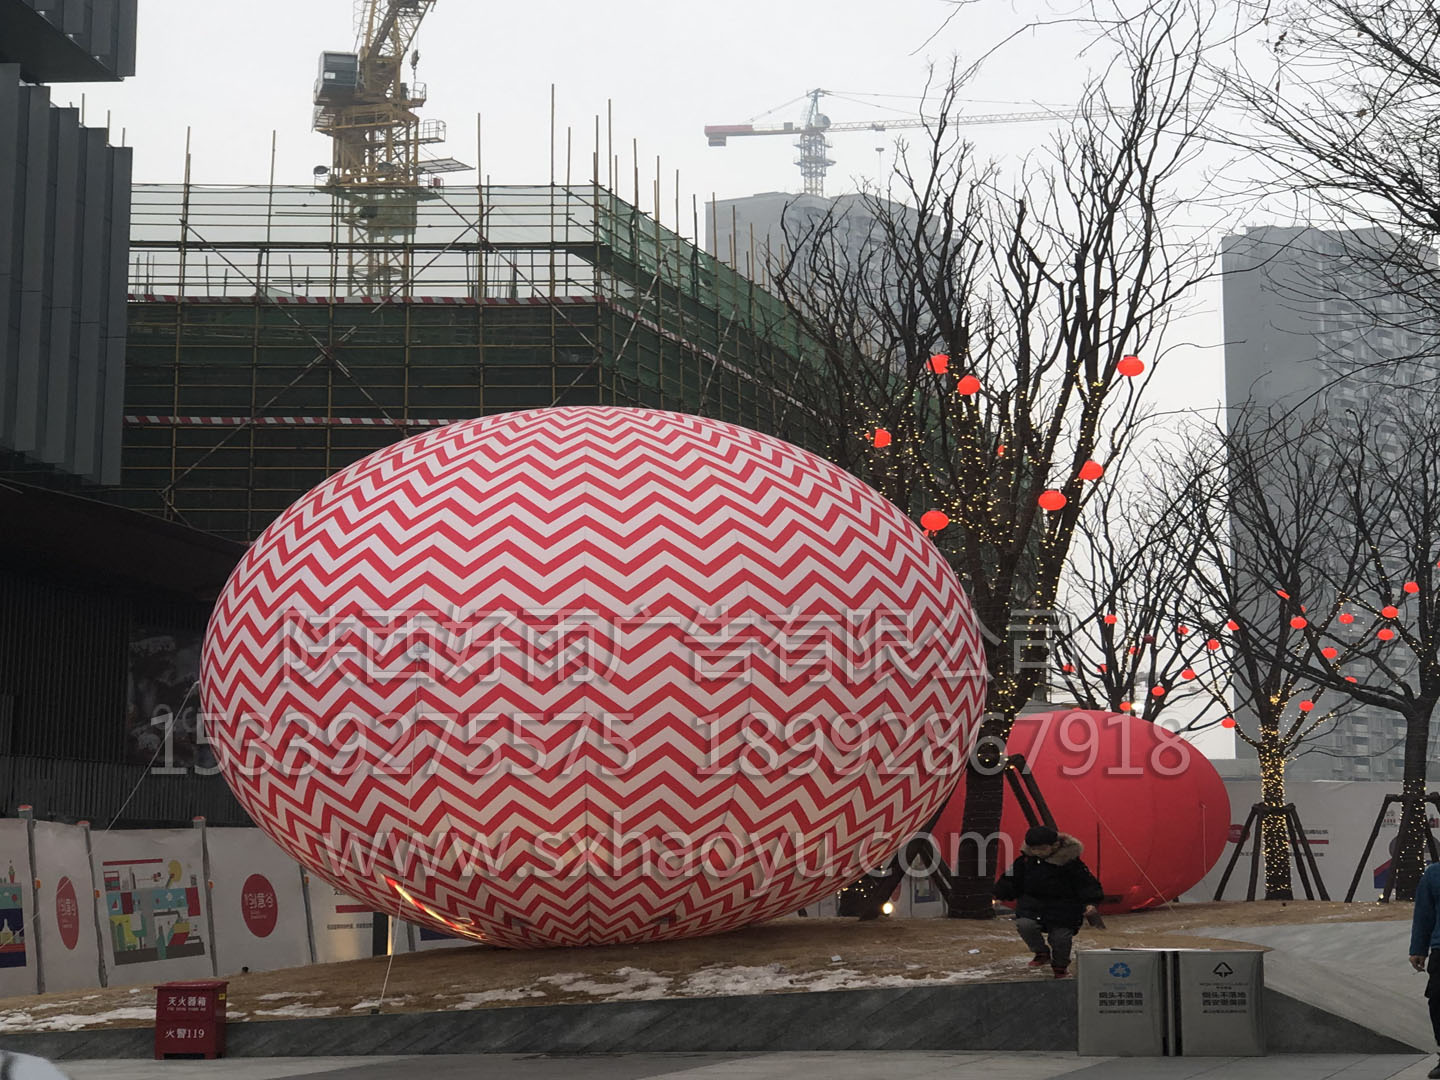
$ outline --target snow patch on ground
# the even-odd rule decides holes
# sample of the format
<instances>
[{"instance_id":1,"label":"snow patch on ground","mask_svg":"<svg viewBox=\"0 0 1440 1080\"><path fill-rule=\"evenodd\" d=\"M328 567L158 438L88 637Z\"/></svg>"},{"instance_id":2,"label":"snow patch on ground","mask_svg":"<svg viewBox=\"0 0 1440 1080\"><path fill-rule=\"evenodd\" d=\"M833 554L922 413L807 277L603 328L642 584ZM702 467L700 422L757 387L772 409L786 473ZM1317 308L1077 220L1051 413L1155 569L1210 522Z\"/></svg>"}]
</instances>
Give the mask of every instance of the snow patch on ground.
<instances>
[{"instance_id":1,"label":"snow patch on ground","mask_svg":"<svg viewBox=\"0 0 1440 1080\"><path fill-rule=\"evenodd\" d=\"M543 976L537 981L551 985L560 992L581 993L611 1001L652 1000L669 996L670 977L643 969L624 967L601 976L593 976L574 973L565 973Z\"/></svg>"},{"instance_id":2,"label":"snow patch on ground","mask_svg":"<svg viewBox=\"0 0 1440 1080\"><path fill-rule=\"evenodd\" d=\"M258 1000L263 1001L276 1001L291 998L296 998L317 996L321 994L322 990L311 990L307 991L278 992L265 994L259 996Z\"/></svg>"},{"instance_id":3,"label":"snow patch on ground","mask_svg":"<svg viewBox=\"0 0 1440 1080\"><path fill-rule=\"evenodd\" d=\"M281 1006L274 1009L266 1009L256 1010L254 1016L261 1017L314 1018L329 1016L339 1012L339 1006L314 1006L300 1003Z\"/></svg>"},{"instance_id":4,"label":"snow patch on ground","mask_svg":"<svg viewBox=\"0 0 1440 1080\"><path fill-rule=\"evenodd\" d=\"M469 1010L496 1003L516 1001L545 996L545 991L532 988L522 988L513 990L504 989L473 993L459 994L460 1000L447 1008L453 1010Z\"/></svg>"},{"instance_id":5,"label":"snow patch on ground","mask_svg":"<svg viewBox=\"0 0 1440 1080\"><path fill-rule=\"evenodd\" d=\"M399 1006L408 1003L412 998L408 995L386 997L383 1001L379 998L362 1000L350 1008L352 1012L366 1010L383 1005Z\"/></svg>"},{"instance_id":6,"label":"snow patch on ground","mask_svg":"<svg viewBox=\"0 0 1440 1080\"><path fill-rule=\"evenodd\" d=\"M74 1031L121 1021L154 1019L154 1006L139 1007L125 1007L88 1015L62 1014L40 1017L29 1011L0 1012L0 1030L13 1032Z\"/></svg>"}]
</instances>

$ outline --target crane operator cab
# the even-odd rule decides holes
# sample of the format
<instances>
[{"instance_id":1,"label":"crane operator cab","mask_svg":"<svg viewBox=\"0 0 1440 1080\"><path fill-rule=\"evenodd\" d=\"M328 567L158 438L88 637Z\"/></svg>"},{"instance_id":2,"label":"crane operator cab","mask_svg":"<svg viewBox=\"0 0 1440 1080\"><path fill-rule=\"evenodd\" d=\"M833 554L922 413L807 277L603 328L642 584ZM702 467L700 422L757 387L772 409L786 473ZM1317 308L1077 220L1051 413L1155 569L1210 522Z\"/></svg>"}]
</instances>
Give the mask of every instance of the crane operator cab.
<instances>
[{"instance_id":1,"label":"crane operator cab","mask_svg":"<svg viewBox=\"0 0 1440 1080\"><path fill-rule=\"evenodd\" d=\"M359 87L359 57L357 53L325 52L321 55L314 100L315 105L342 104L353 100Z\"/></svg>"}]
</instances>

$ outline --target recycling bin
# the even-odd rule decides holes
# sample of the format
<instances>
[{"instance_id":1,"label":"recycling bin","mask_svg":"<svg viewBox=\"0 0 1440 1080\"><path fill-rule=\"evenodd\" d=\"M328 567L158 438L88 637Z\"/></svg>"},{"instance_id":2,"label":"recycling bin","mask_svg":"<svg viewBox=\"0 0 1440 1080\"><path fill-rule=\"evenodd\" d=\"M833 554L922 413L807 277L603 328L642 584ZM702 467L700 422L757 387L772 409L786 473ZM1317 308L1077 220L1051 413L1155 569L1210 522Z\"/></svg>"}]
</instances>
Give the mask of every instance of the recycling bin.
<instances>
[{"instance_id":1,"label":"recycling bin","mask_svg":"<svg viewBox=\"0 0 1440 1080\"><path fill-rule=\"evenodd\" d=\"M1082 951L1077 956L1078 1051L1082 1055L1109 1056L1164 1056L1171 1053L1170 1002L1166 990L1169 984L1169 958L1163 949L1098 949Z\"/></svg>"},{"instance_id":2,"label":"recycling bin","mask_svg":"<svg viewBox=\"0 0 1440 1080\"><path fill-rule=\"evenodd\" d=\"M1265 1037L1262 1008L1263 988L1263 952L1258 950L1219 951L1195 949L1175 951L1178 962L1174 969L1179 1009L1178 1040L1180 1054L1200 1056L1258 1056L1265 1054Z\"/></svg>"},{"instance_id":3,"label":"recycling bin","mask_svg":"<svg viewBox=\"0 0 1440 1080\"><path fill-rule=\"evenodd\" d=\"M1077 958L1078 1051L1081 1055L1126 1056L1257 1056L1265 1054L1263 1011L1263 952L1256 950L1167 949L1102 949L1082 951Z\"/></svg>"},{"instance_id":4,"label":"recycling bin","mask_svg":"<svg viewBox=\"0 0 1440 1080\"><path fill-rule=\"evenodd\" d=\"M156 987L155 1058L182 1057L213 1059L223 1056L225 1041L227 982L218 980L198 980L160 984Z\"/></svg>"}]
</instances>

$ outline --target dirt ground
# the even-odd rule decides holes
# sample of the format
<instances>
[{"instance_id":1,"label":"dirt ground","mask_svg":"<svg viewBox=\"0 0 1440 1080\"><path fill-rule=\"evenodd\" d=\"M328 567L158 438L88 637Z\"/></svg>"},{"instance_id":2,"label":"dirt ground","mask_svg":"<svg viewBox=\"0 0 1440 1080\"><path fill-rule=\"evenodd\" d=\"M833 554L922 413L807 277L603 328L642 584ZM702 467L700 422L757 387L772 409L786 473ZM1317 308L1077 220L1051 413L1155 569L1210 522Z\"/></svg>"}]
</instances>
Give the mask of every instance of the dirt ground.
<instances>
[{"instance_id":1,"label":"dirt ground","mask_svg":"<svg viewBox=\"0 0 1440 1080\"><path fill-rule=\"evenodd\" d=\"M233 976L229 980L228 1009L232 1021L365 1014L376 1008L384 988L384 1011L421 1011L613 1000L634 1000L1050 977L1025 968L1029 957L1008 919L986 922L944 919L885 919L863 924L851 919L789 918L712 937L641 945L519 951L477 945L341 963ZM1256 946L1181 933L1193 929L1339 921L1409 920L1411 905L1295 901L1184 904L1148 912L1106 917L1106 930L1084 929L1076 948L1209 946L1248 949ZM148 986L0 999L0 1033L97 1027L145 1027L153 1013L153 990Z\"/></svg>"}]
</instances>

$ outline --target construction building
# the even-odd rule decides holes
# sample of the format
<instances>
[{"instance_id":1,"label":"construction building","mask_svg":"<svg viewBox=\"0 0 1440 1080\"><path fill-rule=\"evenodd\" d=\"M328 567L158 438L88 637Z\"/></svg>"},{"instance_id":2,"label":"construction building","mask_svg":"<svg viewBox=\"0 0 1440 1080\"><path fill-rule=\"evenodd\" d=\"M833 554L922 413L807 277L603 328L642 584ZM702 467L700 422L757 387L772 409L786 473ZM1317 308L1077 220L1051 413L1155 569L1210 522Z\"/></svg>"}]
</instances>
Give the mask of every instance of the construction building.
<instances>
[{"instance_id":1,"label":"construction building","mask_svg":"<svg viewBox=\"0 0 1440 1080\"><path fill-rule=\"evenodd\" d=\"M404 238L384 241L385 282L403 291L371 294L376 241L352 233L354 196L322 186L241 188L138 186L134 193L123 481L116 498L125 504L230 540L248 541L292 502L336 471L389 443L456 420L525 408L593 404L646 406L713 416L815 447L805 406L806 348L795 322L771 294L599 186L428 186L414 199Z\"/></svg>"}]
</instances>

